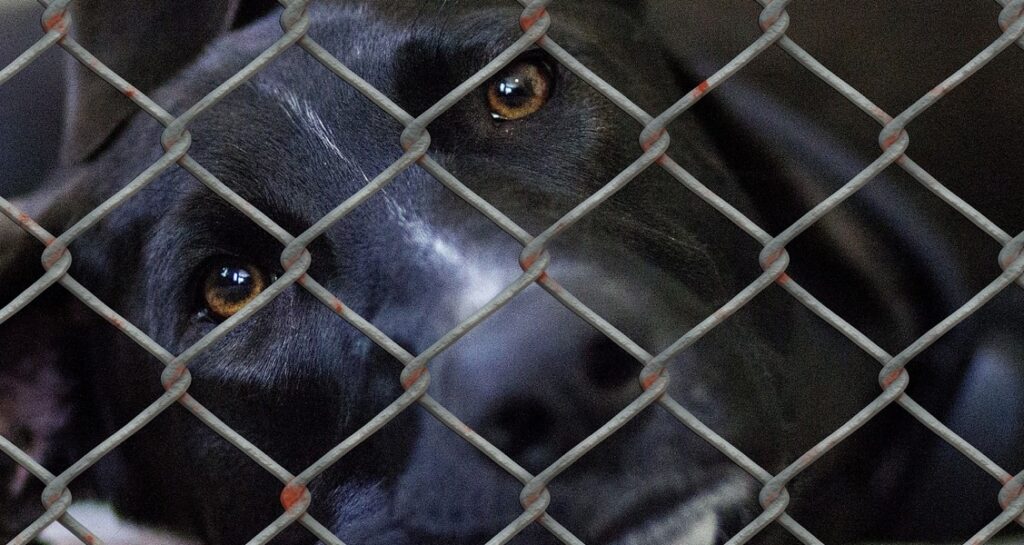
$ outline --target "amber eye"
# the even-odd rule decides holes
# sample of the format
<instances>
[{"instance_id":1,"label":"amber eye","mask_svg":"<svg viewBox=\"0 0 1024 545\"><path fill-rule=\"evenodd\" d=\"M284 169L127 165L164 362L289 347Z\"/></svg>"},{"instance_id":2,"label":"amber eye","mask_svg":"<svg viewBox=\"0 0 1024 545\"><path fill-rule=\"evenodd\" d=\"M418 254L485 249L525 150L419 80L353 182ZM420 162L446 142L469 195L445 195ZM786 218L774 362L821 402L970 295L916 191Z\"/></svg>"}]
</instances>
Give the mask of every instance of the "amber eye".
<instances>
[{"instance_id":1,"label":"amber eye","mask_svg":"<svg viewBox=\"0 0 1024 545\"><path fill-rule=\"evenodd\" d=\"M521 119L536 112L548 101L553 85L553 77L550 69L545 63L538 61L521 61L511 65L491 79L487 87L487 100L493 119L506 121Z\"/></svg>"},{"instance_id":2,"label":"amber eye","mask_svg":"<svg viewBox=\"0 0 1024 545\"><path fill-rule=\"evenodd\" d=\"M203 286L203 295L206 306L211 316L221 320L226 319L238 312L245 305L251 301L266 288L267 280L266 275L258 268L250 264L235 260L223 260L212 265L205 279Z\"/></svg>"}]
</instances>

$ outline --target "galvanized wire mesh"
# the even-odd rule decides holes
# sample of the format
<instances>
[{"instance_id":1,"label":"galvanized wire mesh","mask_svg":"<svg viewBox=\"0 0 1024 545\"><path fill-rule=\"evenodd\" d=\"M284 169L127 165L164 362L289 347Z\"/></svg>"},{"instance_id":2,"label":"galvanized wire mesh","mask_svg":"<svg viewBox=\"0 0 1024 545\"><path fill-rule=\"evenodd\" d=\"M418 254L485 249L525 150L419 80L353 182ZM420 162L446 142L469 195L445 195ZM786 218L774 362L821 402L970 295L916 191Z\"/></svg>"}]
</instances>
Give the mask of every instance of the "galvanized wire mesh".
<instances>
[{"instance_id":1,"label":"galvanized wire mesh","mask_svg":"<svg viewBox=\"0 0 1024 545\"><path fill-rule=\"evenodd\" d=\"M487 543L505 544L530 524L539 523L565 544L583 543L545 511L551 500L547 486L578 459L653 404L658 404L764 485L759 500L765 511L729 540L730 545L744 543L774 521L807 545L821 542L786 512L790 499L786 484L894 402L1002 484L998 499L1004 511L966 542L983 543L1015 520L1024 526L1024 472L1012 475L952 431L905 393L910 378L905 365L1013 282L1024 286L1024 232L1013 237L952 192L905 154L909 143L908 124L1012 44L1024 47L1024 0L997 0L1003 7L998 22L1004 32L970 61L898 115L891 116L829 70L785 34L791 18L785 10L789 0L761 0L761 37L662 113L653 117L569 54L546 34L553 22L546 9L551 0L520 0L522 37L417 118L410 115L308 37L307 0L282 0L281 37L249 64L176 118L101 62L67 34L74 22L67 10L70 0L40 0L46 8L42 17L44 37L0 71L0 85L56 44L166 127L161 140L165 153L123 188L60 235L51 234L6 199L0 198L0 211L47 247L40 256L46 273L0 311L1 324L54 284L59 284L166 366L161 379L166 392L136 417L57 476L2 436L0 450L47 485L41 499L47 511L12 540L13 545L26 544L56 520L86 544L100 544L104 541L68 514L72 481L170 406L178 403L282 482L282 515L249 542L263 544L296 521L325 543L342 544L340 539L306 512L312 499L307 484L414 403L422 407L522 483L523 513ZM531 474L427 394L430 361L534 282L642 363L640 378L644 392L608 422L537 475ZM295 476L189 395L189 362L293 284L298 284L405 365L400 380L406 392L358 430ZM67 247L175 163L286 246L280 258L285 273L245 307L180 354L171 354L68 275L72 257ZM411 354L348 307L307 273L312 259L306 248L319 236L415 163L522 244L522 275L489 302L419 355ZM404 155L303 233L294 236L234 192L188 155L190 123L284 52L298 46L404 126L400 141ZM880 363L880 394L857 414L777 474L770 473L691 414L668 394L667 362L731 316L774 282ZM651 354L573 296L545 271L551 259L546 249L552 240L655 163L763 246L759 259L763 274L659 354ZM958 309L896 355L887 352L787 276L787 245L894 163L1004 247L997 258L1004 272ZM878 138L882 153L871 164L777 235L768 233L696 179L666 153L670 140L667 125L770 47L779 47L883 126ZM635 162L535 238L431 159L429 125L444 112L535 44L637 121L640 148Z\"/></svg>"}]
</instances>

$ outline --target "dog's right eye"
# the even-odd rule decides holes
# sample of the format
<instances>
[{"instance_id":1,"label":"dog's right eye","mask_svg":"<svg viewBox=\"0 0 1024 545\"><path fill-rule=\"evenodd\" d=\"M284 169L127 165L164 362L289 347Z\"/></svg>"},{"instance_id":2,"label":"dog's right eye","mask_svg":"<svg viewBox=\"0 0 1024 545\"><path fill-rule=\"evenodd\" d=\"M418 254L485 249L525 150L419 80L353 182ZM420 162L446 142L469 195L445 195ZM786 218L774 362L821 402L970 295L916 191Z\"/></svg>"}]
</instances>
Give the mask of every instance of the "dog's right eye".
<instances>
[{"instance_id":1,"label":"dog's right eye","mask_svg":"<svg viewBox=\"0 0 1024 545\"><path fill-rule=\"evenodd\" d=\"M487 100L493 119L500 121L518 120L533 114L546 104L550 96L555 81L550 66L539 60L522 60L511 65L492 79L487 86Z\"/></svg>"},{"instance_id":2,"label":"dog's right eye","mask_svg":"<svg viewBox=\"0 0 1024 545\"><path fill-rule=\"evenodd\" d=\"M202 288L202 297L206 308L205 312L212 318L219 320L224 320L235 314L262 292L268 284L268 277L261 269L251 264L235 259L224 259L212 263L206 274Z\"/></svg>"}]
</instances>

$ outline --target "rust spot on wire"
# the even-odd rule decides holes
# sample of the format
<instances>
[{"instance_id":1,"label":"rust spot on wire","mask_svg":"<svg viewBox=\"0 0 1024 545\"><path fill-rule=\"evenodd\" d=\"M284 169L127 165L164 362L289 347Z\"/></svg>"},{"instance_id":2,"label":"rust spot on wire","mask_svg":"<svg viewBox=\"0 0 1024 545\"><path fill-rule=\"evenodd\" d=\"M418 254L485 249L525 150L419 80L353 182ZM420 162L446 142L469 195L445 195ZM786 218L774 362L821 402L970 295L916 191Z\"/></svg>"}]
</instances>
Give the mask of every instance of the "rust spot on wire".
<instances>
[{"instance_id":1,"label":"rust spot on wire","mask_svg":"<svg viewBox=\"0 0 1024 545\"><path fill-rule=\"evenodd\" d=\"M899 369L894 371L888 375L883 379L882 384L883 388L887 388L897 380L898 380L905 371L904 369Z\"/></svg>"},{"instance_id":2,"label":"rust spot on wire","mask_svg":"<svg viewBox=\"0 0 1024 545\"><path fill-rule=\"evenodd\" d=\"M662 370L658 370L658 371L654 373L650 373L642 376L640 381L641 385L644 390L649 390L662 376Z\"/></svg>"},{"instance_id":3,"label":"rust spot on wire","mask_svg":"<svg viewBox=\"0 0 1024 545\"><path fill-rule=\"evenodd\" d=\"M302 500L303 496L307 491L307 487L299 484L288 484L282 491L280 495L280 502L286 511L291 509L297 503Z\"/></svg>"},{"instance_id":4,"label":"rust spot on wire","mask_svg":"<svg viewBox=\"0 0 1024 545\"><path fill-rule=\"evenodd\" d=\"M884 140L881 144L882 149L886 150L899 140L905 133L905 130L901 129L901 130L895 133Z\"/></svg>"},{"instance_id":5,"label":"rust spot on wire","mask_svg":"<svg viewBox=\"0 0 1024 545\"><path fill-rule=\"evenodd\" d=\"M653 134L640 145L645 152L651 148L666 132L664 128L657 131Z\"/></svg>"},{"instance_id":6,"label":"rust spot on wire","mask_svg":"<svg viewBox=\"0 0 1024 545\"><path fill-rule=\"evenodd\" d=\"M54 29L63 30L65 18L65 13L63 10L56 13L44 21L43 25L43 29L48 32Z\"/></svg>"},{"instance_id":7,"label":"rust spot on wire","mask_svg":"<svg viewBox=\"0 0 1024 545\"><path fill-rule=\"evenodd\" d=\"M535 24L541 19L543 18L546 13L546 8L542 8L537 12L531 15L525 13L520 19L520 26L523 31L527 31Z\"/></svg>"},{"instance_id":8,"label":"rust spot on wire","mask_svg":"<svg viewBox=\"0 0 1024 545\"><path fill-rule=\"evenodd\" d=\"M179 365L173 371L173 372L165 376L162 384L165 390L169 390L175 386L188 372L187 367Z\"/></svg>"},{"instance_id":9,"label":"rust spot on wire","mask_svg":"<svg viewBox=\"0 0 1024 545\"><path fill-rule=\"evenodd\" d=\"M1024 485L1018 483L1014 483L1012 478L1004 487L1004 489L999 496L999 503L1002 509L1009 509L1011 503L1021 496L1024 491Z\"/></svg>"},{"instance_id":10,"label":"rust spot on wire","mask_svg":"<svg viewBox=\"0 0 1024 545\"><path fill-rule=\"evenodd\" d=\"M60 248L54 252L44 264L47 269L48 269L58 262L64 255L67 251L67 248ZM52 239L46 246L52 246L56 241L56 239Z\"/></svg>"},{"instance_id":11,"label":"rust spot on wire","mask_svg":"<svg viewBox=\"0 0 1024 545\"><path fill-rule=\"evenodd\" d=\"M527 256L520 260L520 265L523 271L530 269L534 263L535 263L539 256L535 254Z\"/></svg>"},{"instance_id":12,"label":"rust spot on wire","mask_svg":"<svg viewBox=\"0 0 1024 545\"><path fill-rule=\"evenodd\" d=\"M59 501L64 491L62 490L54 493L44 498L45 507L48 508L55 504L58 500Z\"/></svg>"},{"instance_id":13,"label":"rust spot on wire","mask_svg":"<svg viewBox=\"0 0 1024 545\"><path fill-rule=\"evenodd\" d=\"M545 489L541 487L538 491L523 498L523 506L528 508L542 498Z\"/></svg>"},{"instance_id":14,"label":"rust spot on wire","mask_svg":"<svg viewBox=\"0 0 1024 545\"><path fill-rule=\"evenodd\" d=\"M409 374L401 383L404 389L407 390L409 389L422 377L426 370L425 368L419 368L409 373Z\"/></svg>"}]
</instances>

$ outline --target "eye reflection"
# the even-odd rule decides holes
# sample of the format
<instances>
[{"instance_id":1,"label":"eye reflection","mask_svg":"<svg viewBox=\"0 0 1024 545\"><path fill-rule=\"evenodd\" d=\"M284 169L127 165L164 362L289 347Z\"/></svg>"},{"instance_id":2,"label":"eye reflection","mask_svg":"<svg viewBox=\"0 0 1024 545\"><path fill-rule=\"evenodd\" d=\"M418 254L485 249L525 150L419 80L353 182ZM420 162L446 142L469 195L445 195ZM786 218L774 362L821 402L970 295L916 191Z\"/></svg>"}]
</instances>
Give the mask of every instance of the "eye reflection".
<instances>
[{"instance_id":1,"label":"eye reflection","mask_svg":"<svg viewBox=\"0 0 1024 545\"><path fill-rule=\"evenodd\" d=\"M235 314L262 292L266 286L267 277L260 269L250 264L234 260L228 260L217 263L209 270L203 286L203 295L207 311L210 316L223 320Z\"/></svg>"},{"instance_id":2,"label":"eye reflection","mask_svg":"<svg viewBox=\"0 0 1024 545\"><path fill-rule=\"evenodd\" d=\"M220 272L220 276L226 285L227 284L239 286L243 286L252 280L252 274L246 270L238 269L234 269L227 267L223 267Z\"/></svg>"},{"instance_id":3,"label":"eye reflection","mask_svg":"<svg viewBox=\"0 0 1024 545\"><path fill-rule=\"evenodd\" d=\"M543 62L521 61L510 66L493 78L488 85L487 98L493 119L503 121L522 119L538 111L548 101L553 83L553 78L549 68Z\"/></svg>"}]
</instances>

